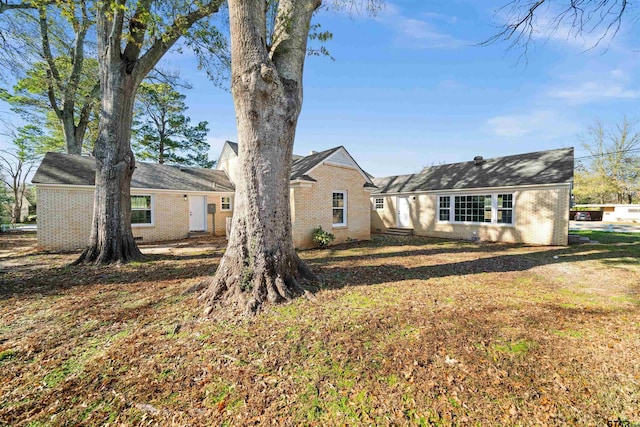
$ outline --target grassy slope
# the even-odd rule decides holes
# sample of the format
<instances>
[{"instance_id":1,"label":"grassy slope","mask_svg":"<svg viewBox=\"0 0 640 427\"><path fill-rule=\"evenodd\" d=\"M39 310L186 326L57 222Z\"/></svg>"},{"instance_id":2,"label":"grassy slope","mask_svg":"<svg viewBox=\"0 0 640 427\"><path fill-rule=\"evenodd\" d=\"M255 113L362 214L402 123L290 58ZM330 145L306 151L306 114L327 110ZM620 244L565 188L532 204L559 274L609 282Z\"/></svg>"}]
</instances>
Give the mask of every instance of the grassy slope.
<instances>
[{"instance_id":1,"label":"grassy slope","mask_svg":"<svg viewBox=\"0 0 640 427\"><path fill-rule=\"evenodd\" d=\"M197 297L181 293L214 269L221 251L197 251L151 256L148 262L118 267L64 267L74 256L26 254L2 259L18 265L1 274L0 306L0 424L15 425L223 425L262 425L277 420L277 425L566 425L602 425L615 418L640 422L640 295L640 244L635 238L627 243L548 248L446 241L433 239L388 239L376 237L373 242L300 253L325 280L315 302L303 299L271 309L252 320L233 323L202 319Z\"/></svg>"}]
</instances>

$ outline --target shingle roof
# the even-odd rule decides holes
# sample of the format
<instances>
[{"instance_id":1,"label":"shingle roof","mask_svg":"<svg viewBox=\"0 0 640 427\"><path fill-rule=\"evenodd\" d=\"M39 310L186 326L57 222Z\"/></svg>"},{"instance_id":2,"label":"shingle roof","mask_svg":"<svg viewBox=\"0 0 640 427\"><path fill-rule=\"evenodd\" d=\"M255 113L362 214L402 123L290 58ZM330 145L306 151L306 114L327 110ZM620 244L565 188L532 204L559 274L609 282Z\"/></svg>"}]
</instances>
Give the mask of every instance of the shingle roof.
<instances>
[{"instance_id":1,"label":"shingle roof","mask_svg":"<svg viewBox=\"0 0 640 427\"><path fill-rule=\"evenodd\" d=\"M303 180L316 181L307 175L308 172L342 147L336 147L331 149L311 154L303 157L295 156L299 158L293 160L291 171L291 180L301 179Z\"/></svg>"},{"instance_id":2,"label":"shingle roof","mask_svg":"<svg viewBox=\"0 0 640 427\"><path fill-rule=\"evenodd\" d=\"M342 147L335 147L335 148L316 153L307 156L292 154L292 163L291 180L300 179L310 181L316 181L307 175L306 174L307 172ZM237 157L238 153L238 143L230 141L225 141L225 144L229 146Z\"/></svg>"},{"instance_id":3,"label":"shingle roof","mask_svg":"<svg viewBox=\"0 0 640 427\"><path fill-rule=\"evenodd\" d=\"M544 151L487 159L478 164L473 161L427 167L417 174L383 177L372 180L378 188L372 193L401 193L440 190L501 187L529 185L538 185L569 182L573 179L574 159L574 148L565 148L554 150Z\"/></svg>"},{"instance_id":4,"label":"shingle roof","mask_svg":"<svg viewBox=\"0 0 640 427\"><path fill-rule=\"evenodd\" d=\"M208 169L174 166L137 162L132 179L131 188L161 189L187 191L234 191L234 187L226 175L224 171ZM87 185L91 186L95 184L95 158L91 157L50 152L46 154L32 181L35 184L80 185Z\"/></svg>"},{"instance_id":5,"label":"shingle roof","mask_svg":"<svg viewBox=\"0 0 640 427\"><path fill-rule=\"evenodd\" d=\"M225 141L226 144L233 150L236 155L238 155L238 144L234 142L230 141Z\"/></svg>"}]
</instances>

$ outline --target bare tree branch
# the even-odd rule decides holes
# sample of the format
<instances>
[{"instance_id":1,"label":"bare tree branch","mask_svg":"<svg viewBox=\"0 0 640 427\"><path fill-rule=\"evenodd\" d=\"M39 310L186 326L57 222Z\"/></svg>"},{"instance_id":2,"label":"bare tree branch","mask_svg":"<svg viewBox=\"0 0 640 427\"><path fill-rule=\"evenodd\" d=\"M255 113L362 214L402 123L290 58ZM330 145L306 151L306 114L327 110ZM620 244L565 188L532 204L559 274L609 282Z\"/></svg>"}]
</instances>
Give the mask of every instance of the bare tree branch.
<instances>
[{"instance_id":1,"label":"bare tree branch","mask_svg":"<svg viewBox=\"0 0 640 427\"><path fill-rule=\"evenodd\" d=\"M509 49L522 49L526 58L528 46L542 33L546 33L548 39L552 34L565 32L568 38L577 38L589 33L597 38L587 44L585 49L592 49L599 46L604 40L613 38L618 35L624 20L631 12L629 0L565 0L561 2L553 2L549 0L512 0L496 11L494 17L503 22L499 32L479 44L484 46L503 41L510 41Z\"/></svg>"}]
</instances>

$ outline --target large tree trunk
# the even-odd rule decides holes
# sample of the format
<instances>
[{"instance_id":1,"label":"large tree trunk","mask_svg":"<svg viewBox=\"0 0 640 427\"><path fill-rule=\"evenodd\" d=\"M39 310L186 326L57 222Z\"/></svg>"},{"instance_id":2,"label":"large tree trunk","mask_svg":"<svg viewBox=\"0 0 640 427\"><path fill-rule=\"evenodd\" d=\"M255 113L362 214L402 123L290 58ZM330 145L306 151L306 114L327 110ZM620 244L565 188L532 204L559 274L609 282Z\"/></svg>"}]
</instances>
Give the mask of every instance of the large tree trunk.
<instances>
[{"instance_id":1,"label":"large tree trunk","mask_svg":"<svg viewBox=\"0 0 640 427\"><path fill-rule=\"evenodd\" d=\"M61 118L66 144L67 154L82 155L82 143L84 136L84 128L80 135L79 134L78 129L75 125L73 112L71 115L65 113Z\"/></svg>"},{"instance_id":2,"label":"large tree trunk","mask_svg":"<svg viewBox=\"0 0 640 427\"><path fill-rule=\"evenodd\" d=\"M131 226L130 182L136 165L130 143L135 95L141 82L155 66L162 57L195 22L218 11L220 2L213 1L195 9L189 8L186 14L177 16L173 24L162 34L155 33L154 40L145 53L141 55L147 32L148 16L152 11L153 1L137 2L135 10L125 7L126 1L120 0L114 2L102 0L96 2L96 25L101 103L98 137L94 147L96 162L95 194L93 219L89 245L75 263L120 263L142 258L142 254L134 241ZM83 108L83 117L88 118L89 110ZM129 28L124 31L125 20ZM127 41L123 50L122 41Z\"/></svg>"},{"instance_id":3,"label":"large tree trunk","mask_svg":"<svg viewBox=\"0 0 640 427\"><path fill-rule=\"evenodd\" d=\"M302 283L316 277L298 256L293 245L289 195L290 169L296 126L302 103L302 63L305 54L307 33L303 35L302 52L296 52L293 61L279 63L274 59L275 53L267 51L261 30L264 26L264 1L231 0L229 4L232 54L232 91L236 113L239 143L238 165L233 222L227 249L213 278L209 280L208 287L202 296L206 301L206 314L218 305L228 303L246 314L252 314L258 311L264 302L278 303L305 293ZM316 2L294 0L281 2L280 7L287 3L291 14L294 8L291 3L304 4L308 6L303 15L299 13L288 22L302 19L307 31L313 8L309 5ZM295 78L289 78L287 67L295 68ZM293 22L289 28L296 29L299 23Z\"/></svg>"},{"instance_id":4,"label":"large tree trunk","mask_svg":"<svg viewBox=\"0 0 640 427\"><path fill-rule=\"evenodd\" d=\"M11 222L14 224L21 222L22 200L16 194L15 199L15 201L11 217Z\"/></svg>"},{"instance_id":5,"label":"large tree trunk","mask_svg":"<svg viewBox=\"0 0 640 427\"><path fill-rule=\"evenodd\" d=\"M135 167L135 158L130 146L130 140L134 101L138 83L135 77L126 71L126 62L120 61L107 67L101 67L102 96L98 139L95 144L96 170L93 220L89 245L75 263L94 263L98 264L121 263L139 259L143 257L134 240L131 227L130 183Z\"/></svg>"}]
</instances>

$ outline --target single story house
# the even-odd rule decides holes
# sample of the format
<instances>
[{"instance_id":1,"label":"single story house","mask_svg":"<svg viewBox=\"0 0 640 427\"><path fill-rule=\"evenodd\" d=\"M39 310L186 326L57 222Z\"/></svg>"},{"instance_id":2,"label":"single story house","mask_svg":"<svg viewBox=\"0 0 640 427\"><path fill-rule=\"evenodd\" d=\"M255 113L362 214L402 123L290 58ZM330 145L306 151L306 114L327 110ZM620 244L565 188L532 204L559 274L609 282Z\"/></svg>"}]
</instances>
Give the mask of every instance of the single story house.
<instances>
[{"instance_id":1,"label":"single story house","mask_svg":"<svg viewBox=\"0 0 640 427\"><path fill-rule=\"evenodd\" d=\"M131 185L132 227L134 238L147 242L186 238L190 232L207 232L217 235L225 235L228 221L233 216L238 146L234 142L225 142L216 170L154 164L137 162ZM349 239L358 240L369 239L371 230L369 200L373 185L370 178L358 165L343 146L304 156L295 156L292 165L290 189L294 244L298 248L313 248L313 230L319 226L335 235L337 244ZM51 250L70 250L84 247L88 242L91 226L95 180L95 158L47 152L32 181L37 190L38 247Z\"/></svg>"},{"instance_id":2,"label":"single story house","mask_svg":"<svg viewBox=\"0 0 640 427\"><path fill-rule=\"evenodd\" d=\"M334 243L370 239L370 232L381 232L394 228L407 229L418 235L460 239L470 239L546 245L566 245L568 238L570 195L572 190L574 156L572 148L537 152L490 159L476 157L474 161L429 167L416 174L374 178L362 170L343 146L303 156L294 156L291 171L290 194L293 237L296 248L313 248L313 230L319 226L337 236ZM133 235L137 240L158 241L186 238L191 232L205 232L224 236L233 213L238 154L237 143L225 142L215 170L144 163L137 163L131 186ZM38 196L38 245L44 249L65 250L82 248L88 242L93 209L95 162L93 158L48 152L33 179Z\"/></svg>"},{"instance_id":3,"label":"single story house","mask_svg":"<svg viewBox=\"0 0 640 427\"><path fill-rule=\"evenodd\" d=\"M567 245L568 239L570 198L572 189L574 162L574 148L567 148L487 159L478 156L473 161L427 167L417 174L394 176L372 179L375 186L371 199L372 219L372 231L381 232L391 228L409 229L418 235L448 238L494 241L543 245Z\"/></svg>"},{"instance_id":4,"label":"single story house","mask_svg":"<svg viewBox=\"0 0 640 427\"><path fill-rule=\"evenodd\" d=\"M226 219L232 215L234 187L223 171L137 162L131 185L132 229L135 240L158 241L186 238L190 232L208 231L224 235ZM38 201L37 207L38 223L38 247L51 250L69 250L81 248L87 245L90 233L93 211L95 180L95 159L91 157L50 152L46 154L31 182L36 186ZM215 213L209 213L208 205L215 205Z\"/></svg>"}]
</instances>

